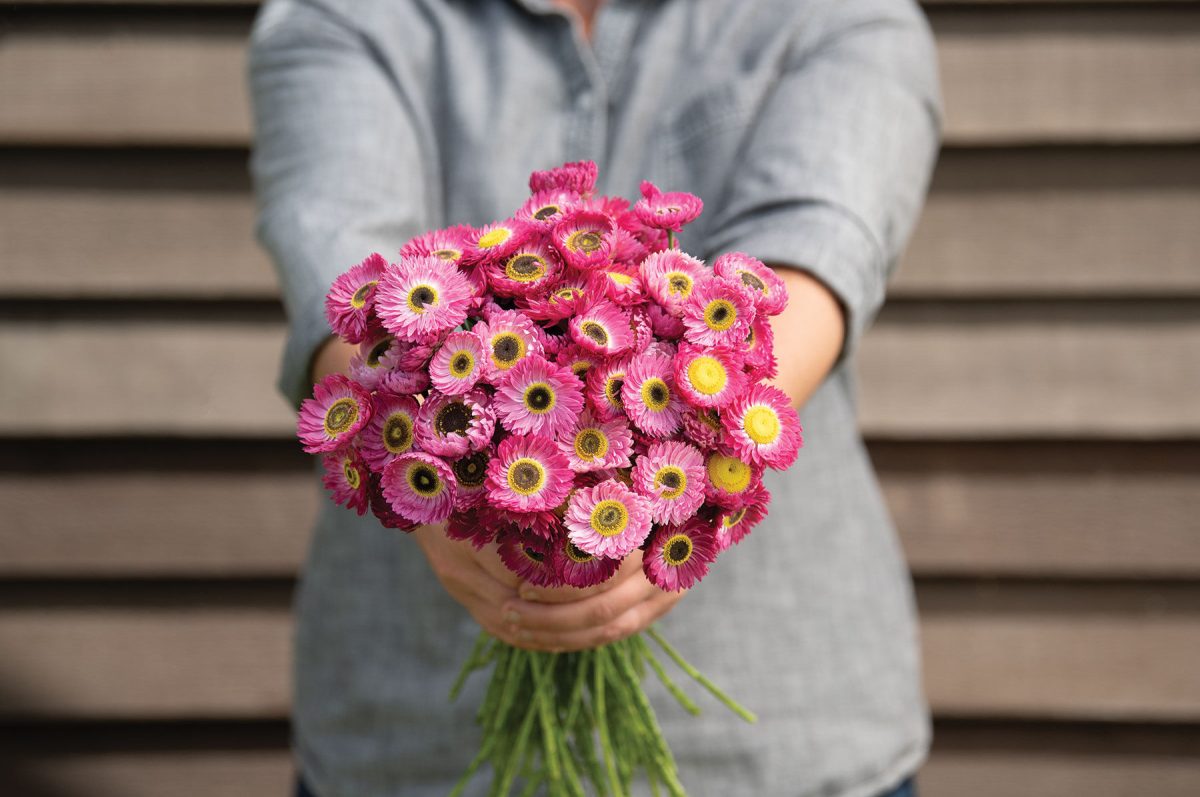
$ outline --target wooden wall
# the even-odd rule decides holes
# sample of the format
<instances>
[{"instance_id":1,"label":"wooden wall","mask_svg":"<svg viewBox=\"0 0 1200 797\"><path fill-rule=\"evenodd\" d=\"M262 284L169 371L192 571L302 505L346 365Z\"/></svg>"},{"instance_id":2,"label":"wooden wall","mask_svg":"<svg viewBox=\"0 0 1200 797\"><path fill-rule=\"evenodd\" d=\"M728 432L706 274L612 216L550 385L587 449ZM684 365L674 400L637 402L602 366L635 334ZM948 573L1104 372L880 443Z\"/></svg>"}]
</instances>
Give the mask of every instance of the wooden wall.
<instances>
[{"instance_id":1,"label":"wooden wall","mask_svg":"<svg viewBox=\"0 0 1200 797\"><path fill-rule=\"evenodd\" d=\"M863 348L863 423L918 582L929 694L937 716L936 750L921 779L929 797L1024 795L1200 795L1200 34L1200 2L975 2L926 2L939 41L948 109L947 140L925 216L886 308ZM40 2L0 5L0 677L0 771L4 794L26 796L226 797L283 794L291 777L287 746L289 597L317 494L291 435L290 415L270 384L283 330L270 268L251 240L252 206L245 169L249 129L243 83L244 40L255 8L247 0Z\"/></svg>"}]
</instances>

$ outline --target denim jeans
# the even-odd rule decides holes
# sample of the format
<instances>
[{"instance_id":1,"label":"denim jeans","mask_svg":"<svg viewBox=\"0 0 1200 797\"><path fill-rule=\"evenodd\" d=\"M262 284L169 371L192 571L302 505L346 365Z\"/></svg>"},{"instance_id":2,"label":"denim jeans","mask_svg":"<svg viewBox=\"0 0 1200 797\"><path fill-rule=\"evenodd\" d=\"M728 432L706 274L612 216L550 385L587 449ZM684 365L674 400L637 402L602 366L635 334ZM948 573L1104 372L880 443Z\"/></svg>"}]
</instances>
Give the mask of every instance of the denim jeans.
<instances>
[{"instance_id":1,"label":"denim jeans","mask_svg":"<svg viewBox=\"0 0 1200 797\"><path fill-rule=\"evenodd\" d=\"M878 797L917 797L917 793L914 780L909 779L893 790L882 794ZM295 797L316 797L315 793L308 789L303 780L298 780L296 790Z\"/></svg>"}]
</instances>

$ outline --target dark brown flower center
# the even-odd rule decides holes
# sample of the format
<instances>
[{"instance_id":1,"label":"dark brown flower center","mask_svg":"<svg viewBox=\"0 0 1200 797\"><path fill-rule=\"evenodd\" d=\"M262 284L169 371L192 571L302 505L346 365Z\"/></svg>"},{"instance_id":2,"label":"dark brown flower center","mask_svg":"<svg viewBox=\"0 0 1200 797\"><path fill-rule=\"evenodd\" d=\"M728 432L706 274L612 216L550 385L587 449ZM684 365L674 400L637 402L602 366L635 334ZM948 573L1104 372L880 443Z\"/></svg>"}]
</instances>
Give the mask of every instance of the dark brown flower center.
<instances>
[{"instance_id":1,"label":"dark brown flower center","mask_svg":"<svg viewBox=\"0 0 1200 797\"><path fill-rule=\"evenodd\" d=\"M544 272L543 263L541 258L532 254L524 253L516 256L511 259L508 264L508 271L519 276L530 277L535 277Z\"/></svg>"},{"instance_id":2,"label":"dark brown flower center","mask_svg":"<svg viewBox=\"0 0 1200 797\"><path fill-rule=\"evenodd\" d=\"M602 444L602 440L600 434L594 430L586 430L581 432L577 440L577 445L580 451L589 456L596 456L601 452Z\"/></svg>"},{"instance_id":3,"label":"dark brown flower center","mask_svg":"<svg viewBox=\"0 0 1200 797\"><path fill-rule=\"evenodd\" d=\"M599 345L604 346L608 344L609 338L607 331L601 324L590 321L586 321L581 325L581 329L584 335Z\"/></svg>"},{"instance_id":4,"label":"dark brown flower center","mask_svg":"<svg viewBox=\"0 0 1200 797\"><path fill-rule=\"evenodd\" d=\"M365 305L367 299L376 285L376 281L371 281L364 284L358 288L352 297L351 302L354 307L361 307Z\"/></svg>"},{"instance_id":5,"label":"dark brown flower center","mask_svg":"<svg viewBox=\"0 0 1200 797\"><path fill-rule=\"evenodd\" d=\"M325 427L327 432L331 434L339 434L349 429L357 419L358 411L356 402L349 398L343 398L338 400L330 407L325 416Z\"/></svg>"},{"instance_id":6,"label":"dark brown flower center","mask_svg":"<svg viewBox=\"0 0 1200 797\"><path fill-rule=\"evenodd\" d=\"M436 495L439 491L440 483L436 471L430 466L422 463L415 466L410 474L410 482L414 490L419 494L426 496Z\"/></svg>"},{"instance_id":7,"label":"dark brown flower center","mask_svg":"<svg viewBox=\"0 0 1200 797\"><path fill-rule=\"evenodd\" d=\"M544 221L558 214L559 212L559 207L553 204L549 204L542 207L533 213L533 218Z\"/></svg>"},{"instance_id":8,"label":"dark brown flower center","mask_svg":"<svg viewBox=\"0 0 1200 797\"><path fill-rule=\"evenodd\" d=\"M743 284L752 288L762 293L766 293L766 285L758 276L748 271L741 271L740 277Z\"/></svg>"},{"instance_id":9,"label":"dark brown flower center","mask_svg":"<svg viewBox=\"0 0 1200 797\"><path fill-rule=\"evenodd\" d=\"M409 447L412 441L412 423L406 414L396 413L386 419L383 430L383 437L386 447L393 452L401 453Z\"/></svg>"},{"instance_id":10,"label":"dark brown flower center","mask_svg":"<svg viewBox=\"0 0 1200 797\"><path fill-rule=\"evenodd\" d=\"M483 484L485 477L488 458L486 452L478 452L453 463L452 467L458 482L467 487L476 487Z\"/></svg>"},{"instance_id":11,"label":"dark brown flower center","mask_svg":"<svg viewBox=\"0 0 1200 797\"><path fill-rule=\"evenodd\" d=\"M522 547L523 554L529 559L536 563L541 564L544 560L545 557L543 553L530 547Z\"/></svg>"},{"instance_id":12,"label":"dark brown flower center","mask_svg":"<svg viewBox=\"0 0 1200 797\"><path fill-rule=\"evenodd\" d=\"M575 247L579 250L586 253L591 253L596 251L601 248L602 239L601 235L594 231L585 231L575 234L574 239Z\"/></svg>"},{"instance_id":13,"label":"dark brown flower center","mask_svg":"<svg viewBox=\"0 0 1200 797\"><path fill-rule=\"evenodd\" d=\"M669 280L669 285L672 292L679 293L683 293L689 290L691 286L691 279L684 275L679 274L672 276Z\"/></svg>"},{"instance_id":14,"label":"dark brown flower center","mask_svg":"<svg viewBox=\"0 0 1200 797\"><path fill-rule=\"evenodd\" d=\"M520 342L516 335L512 334L499 335L493 342L492 347L494 357L498 362L507 363L515 361L520 355Z\"/></svg>"},{"instance_id":15,"label":"dark brown flower center","mask_svg":"<svg viewBox=\"0 0 1200 797\"><path fill-rule=\"evenodd\" d=\"M685 563L689 559L692 552L692 543L685 537L679 537L670 542L666 550L666 557L669 564L678 565Z\"/></svg>"},{"instance_id":16,"label":"dark brown flower center","mask_svg":"<svg viewBox=\"0 0 1200 797\"><path fill-rule=\"evenodd\" d=\"M512 468L510 472L510 476L513 482L519 489L527 491L533 491L539 487L542 479L542 474L539 468L534 464L527 462L518 462Z\"/></svg>"},{"instance_id":17,"label":"dark brown flower center","mask_svg":"<svg viewBox=\"0 0 1200 797\"><path fill-rule=\"evenodd\" d=\"M678 489L681 485L680 475L674 471L669 470L661 474L659 481L661 484L671 490Z\"/></svg>"},{"instance_id":18,"label":"dark brown flower center","mask_svg":"<svg viewBox=\"0 0 1200 797\"><path fill-rule=\"evenodd\" d=\"M656 381L650 385L648 391L652 402L656 407L667 403L669 399L669 392L666 386L660 381Z\"/></svg>"},{"instance_id":19,"label":"dark brown flower center","mask_svg":"<svg viewBox=\"0 0 1200 797\"><path fill-rule=\"evenodd\" d=\"M369 352L366 359L366 364L372 368L378 367L380 359L388 350L392 342L392 338L385 338L375 344Z\"/></svg>"},{"instance_id":20,"label":"dark brown flower center","mask_svg":"<svg viewBox=\"0 0 1200 797\"><path fill-rule=\"evenodd\" d=\"M410 302L416 307L421 308L436 301L436 295L432 288L423 285L415 288L410 292Z\"/></svg>"},{"instance_id":21,"label":"dark brown flower center","mask_svg":"<svg viewBox=\"0 0 1200 797\"><path fill-rule=\"evenodd\" d=\"M446 261L456 261L461 257L461 253L457 250L447 248L437 250L432 253L433 256Z\"/></svg>"},{"instance_id":22,"label":"dark brown flower center","mask_svg":"<svg viewBox=\"0 0 1200 797\"><path fill-rule=\"evenodd\" d=\"M473 364L470 356L464 352L459 352L451 361L451 370L454 375L459 376L465 376L471 369Z\"/></svg>"},{"instance_id":23,"label":"dark brown flower center","mask_svg":"<svg viewBox=\"0 0 1200 797\"><path fill-rule=\"evenodd\" d=\"M525 402L528 407L536 411L544 411L550 408L554 402L554 394L549 388L543 385L536 385L526 391L525 398Z\"/></svg>"},{"instance_id":24,"label":"dark brown flower center","mask_svg":"<svg viewBox=\"0 0 1200 797\"><path fill-rule=\"evenodd\" d=\"M435 427L439 435L444 437L452 434L465 435L474 416L470 408L461 402L452 402L440 409L436 415Z\"/></svg>"},{"instance_id":25,"label":"dark brown flower center","mask_svg":"<svg viewBox=\"0 0 1200 797\"><path fill-rule=\"evenodd\" d=\"M569 558L577 563L584 564L596 559L593 555L584 551L568 540L566 543L566 552Z\"/></svg>"}]
</instances>

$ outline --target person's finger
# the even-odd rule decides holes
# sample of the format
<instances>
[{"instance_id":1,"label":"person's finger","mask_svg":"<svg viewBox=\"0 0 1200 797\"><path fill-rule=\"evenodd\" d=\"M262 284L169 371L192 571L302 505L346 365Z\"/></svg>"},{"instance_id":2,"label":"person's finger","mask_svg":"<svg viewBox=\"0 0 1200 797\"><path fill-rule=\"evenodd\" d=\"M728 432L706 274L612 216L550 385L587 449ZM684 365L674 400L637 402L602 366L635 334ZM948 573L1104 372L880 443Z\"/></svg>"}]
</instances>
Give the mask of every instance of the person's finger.
<instances>
[{"instance_id":1,"label":"person's finger","mask_svg":"<svg viewBox=\"0 0 1200 797\"><path fill-rule=\"evenodd\" d=\"M617 572L607 580L599 584L585 588L569 587L540 587L526 583L518 587L521 600L542 603L564 603L573 602L609 591L631 578L641 574L641 550L635 550L626 556Z\"/></svg>"},{"instance_id":2,"label":"person's finger","mask_svg":"<svg viewBox=\"0 0 1200 797\"><path fill-rule=\"evenodd\" d=\"M515 590L521 585L521 578L505 565L498 554L498 545L492 542L480 549L476 549L468 542L463 542L465 554L470 557L486 572L495 580Z\"/></svg>"},{"instance_id":3,"label":"person's finger","mask_svg":"<svg viewBox=\"0 0 1200 797\"><path fill-rule=\"evenodd\" d=\"M518 599L507 604L505 610L517 616L515 623L525 630L568 632L601 627L621 616L631 608L653 596L659 589L643 577L639 579L628 579L610 590L577 601L556 604L529 602Z\"/></svg>"},{"instance_id":4,"label":"person's finger","mask_svg":"<svg viewBox=\"0 0 1200 797\"><path fill-rule=\"evenodd\" d=\"M555 652L571 652L590 649L624 639L646 628L668 612L682 597L683 593L666 593L658 590L658 593L632 607L603 626L563 632L534 630L522 628L515 633L515 641L510 643L526 649Z\"/></svg>"}]
</instances>

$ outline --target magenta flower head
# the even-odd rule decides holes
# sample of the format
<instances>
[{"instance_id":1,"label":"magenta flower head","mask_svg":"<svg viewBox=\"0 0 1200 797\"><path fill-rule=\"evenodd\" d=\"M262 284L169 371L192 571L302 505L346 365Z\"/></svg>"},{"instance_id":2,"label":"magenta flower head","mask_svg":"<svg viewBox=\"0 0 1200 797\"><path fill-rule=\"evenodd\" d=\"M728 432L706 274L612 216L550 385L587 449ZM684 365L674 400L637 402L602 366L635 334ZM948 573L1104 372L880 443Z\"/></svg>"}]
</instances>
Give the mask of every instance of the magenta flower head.
<instances>
[{"instance_id":1,"label":"magenta flower head","mask_svg":"<svg viewBox=\"0 0 1200 797\"><path fill-rule=\"evenodd\" d=\"M554 169L533 172L530 177L529 185L531 192L566 190L587 198L593 193L598 175L597 165L592 161L567 162Z\"/></svg>"},{"instance_id":2,"label":"magenta flower head","mask_svg":"<svg viewBox=\"0 0 1200 797\"><path fill-rule=\"evenodd\" d=\"M592 367L600 363L604 358L575 343L568 343L560 348L554 356L554 361L558 364L567 368L581 381L586 382L588 373Z\"/></svg>"},{"instance_id":3,"label":"magenta flower head","mask_svg":"<svg viewBox=\"0 0 1200 797\"><path fill-rule=\"evenodd\" d=\"M497 523L489 522L485 508L462 510L456 509L446 524L446 534L450 539L458 541L469 541L476 550L480 550L495 540L498 533Z\"/></svg>"},{"instance_id":4,"label":"magenta flower head","mask_svg":"<svg viewBox=\"0 0 1200 797\"><path fill-rule=\"evenodd\" d=\"M551 549L551 562L558 575L559 579L563 584L581 588L593 586L605 582L619 570L622 560L595 556L579 548L569 537L564 535L556 541Z\"/></svg>"},{"instance_id":5,"label":"magenta flower head","mask_svg":"<svg viewBox=\"0 0 1200 797\"><path fill-rule=\"evenodd\" d=\"M640 266L641 275L647 291L654 300L671 314L677 317L682 316L684 305L692 293L696 283L711 276L702 261L678 250L671 249L653 253L644 259Z\"/></svg>"},{"instance_id":6,"label":"magenta flower head","mask_svg":"<svg viewBox=\"0 0 1200 797\"><path fill-rule=\"evenodd\" d=\"M551 237L554 246L569 266L582 271L591 271L610 265L614 239L614 224L608 215L587 210L574 210L567 213L554 226Z\"/></svg>"},{"instance_id":7,"label":"magenta flower head","mask_svg":"<svg viewBox=\"0 0 1200 797\"><path fill-rule=\"evenodd\" d=\"M388 265L386 260L378 253L373 253L360 263L352 267L335 279L326 297L325 304L325 314L332 331L350 343L361 343L369 337L375 325L373 313L376 288Z\"/></svg>"},{"instance_id":8,"label":"magenta flower head","mask_svg":"<svg viewBox=\"0 0 1200 797\"><path fill-rule=\"evenodd\" d=\"M674 383L672 358L659 354L649 352L632 359L622 387L622 403L629 418L637 428L646 434L658 438L669 437L680 428L683 405L678 396Z\"/></svg>"},{"instance_id":9,"label":"magenta flower head","mask_svg":"<svg viewBox=\"0 0 1200 797\"><path fill-rule=\"evenodd\" d=\"M742 346L749 335L755 316L753 300L737 283L717 277L697 282L683 308L683 317L688 342L705 346L715 345Z\"/></svg>"},{"instance_id":10,"label":"magenta flower head","mask_svg":"<svg viewBox=\"0 0 1200 797\"><path fill-rule=\"evenodd\" d=\"M580 549L597 557L620 559L642 544L650 532L651 520L645 500L616 479L608 479L590 488L579 488L572 494L564 520L570 540Z\"/></svg>"},{"instance_id":11,"label":"magenta flower head","mask_svg":"<svg viewBox=\"0 0 1200 797\"><path fill-rule=\"evenodd\" d=\"M558 254L539 237L531 237L505 257L489 262L482 267L489 285L497 296L511 297L545 293L547 288L555 282L563 269Z\"/></svg>"},{"instance_id":12,"label":"magenta flower head","mask_svg":"<svg viewBox=\"0 0 1200 797\"><path fill-rule=\"evenodd\" d=\"M680 232L683 226L695 220L702 213L703 203L699 197L685 192L662 192L651 182L644 180L641 184L642 199L635 203L634 212L639 220L648 227L676 232Z\"/></svg>"},{"instance_id":13,"label":"magenta flower head","mask_svg":"<svg viewBox=\"0 0 1200 797\"><path fill-rule=\"evenodd\" d=\"M359 516L364 515L368 507L369 499L368 489L370 473L359 451L351 445L338 451L326 454L321 458L325 473L322 478L323 485L331 492L334 503L356 511Z\"/></svg>"},{"instance_id":14,"label":"magenta flower head","mask_svg":"<svg viewBox=\"0 0 1200 797\"><path fill-rule=\"evenodd\" d=\"M702 409L690 406L684 410L681 417L684 436L703 451L711 451L721 447L724 434L724 429L718 411L714 409Z\"/></svg>"},{"instance_id":15,"label":"magenta flower head","mask_svg":"<svg viewBox=\"0 0 1200 797\"><path fill-rule=\"evenodd\" d=\"M453 264L432 256L404 258L398 264L389 268L380 280L376 297L376 312L386 328L402 340L417 342L453 329L466 318L473 292L472 288L464 274Z\"/></svg>"},{"instance_id":16,"label":"magenta flower head","mask_svg":"<svg viewBox=\"0 0 1200 797\"><path fill-rule=\"evenodd\" d=\"M370 394L356 383L342 375L334 373L326 377L313 387L313 397L303 401L300 407L297 426L298 437L307 453L322 453L336 450L349 444L354 437L370 420L372 409Z\"/></svg>"},{"instance_id":17,"label":"magenta flower head","mask_svg":"<svg viewBox=\"0 0 1200 797\"><path fill-rule=\"evenodd\" d=\"M459 395L472 389L483 375L484 361L483 347L478 335L467 331L456 331L449 335L430 362L428 371L433 386L442 393L449 395Z\"/></svg>"},{"instance_id":18,"label":"magenta flower head","mask_svg":"<svg viewBox=\"0 0 1200 797\"><path fill-rule=\"evenodd\" d=\"M625 416L625 408L623 402L623 389L630 361L629 357L612 357L591 368L588 372L586 394L591 407L599 419L607 421Z\"/></svg>"},{"instance_id":19,"label":"magenta flower head","mask_svg":"<svg viewBox=\"0 0 1200 797\"><path fill-rule=\"evenodd\" d=\"M374 470L379 471L392 459L413 449L418 405L414 398L378 392L372 397L373 411L370 421L362 431L360 444L363 456Z\"/></svg>"},{"instance_id":20,"label":"magenta flower head","mask_svg":"<svg viewBox=\"0 0 1200 797\"><path fill-rule=\"evenodd\" d=\"M552 557L552 543L515 527L508 527L498 535L498 555L505 566L522 580L533 585L543 587L552 587L561 585L558 573L553 564Z\"/></svg>"},{"instance_id":21,"label":"magenta flower head","mask_svg":"<svg viewBox=\"0 0 1200 797\"><path fill-rule=\"evenodd\" d=\"M397 457L386 465L381 474L381 485L384 496L393 511L415 523L427 524L441 522L449 518L453 510L456 485L450 466L442 459L425 453L410 452Z\"/></svg>"},{"instance_id":22,"label":"magenta flower head","mask_svg":"<svg viewBox=\"0 0 1200 797\"><path fill-rule=\"evenodd\" d=\"M455 501L454 508L456 512L462 512L482 505L486 500L486 491L485 484L487 467L493 453L490 447L483 450L471 453L452 462L451 467L456 482Z\"/></svg>"},{"instance_id":23,"label":"magenta flower head","mask_svg":"<svg viewBox=\"0 0 1200 797\"><path fill-rule=\"evenodd\" d=\"M506 381L497 389L494 406L499 420L508 431L520 434L538 434L553 438L570 428L577 420L584 406L583 383L569 369L547 361L540 356L533 355L525 358L510 370Z\"/></svg>"},{"instance_id":24,"label":"magenta flower head","mask_svg":"<svg viewBox=\"0 0 1200 797\"><path fill-rule=\"evenodd\" d=\"M586 410L573 419L571 428L557 440L560 451L566 456L573 471L577 473L593 472L613 468L629 468L632 445L632 434L626 421L620 416L606 422L596 418L590 410Z\"/></svg>"},{"instance_id":25,"label":"magenta flower head","mask_svg":"<svg viewBox=\"0 0 1200 797\"><path fill-rule=\"evenodd\" d=\"M761 468L735 456L714 452L707 456L705 467L706 482L705 487L707 501L722 507L735 508L742 506L753 490L761 485Z\"/></svg>"},{"instance_id":26,"label":"magenta flower head","mask_svg":"<svg viewBox=\"0 0 1200 797\"><path fill-rule=\"evenodd\" d=\"M482 264L498 262L508 257L539 230L535 225L514 218L503 221L491 223L477 229L471 234L467 236L463 257L464 262L471 264Z\"/></svg>"},{"instance_id":27,"label":"magenta flower head","mask_svg":"<svg viewBox=\"0 0 1200 797\"><path fill-rule=\"evenodd\" d=\"M802 443L802 431L798 416L787 395L773 386L754 384L743 394L736 397L722 414L727 443L737 456L749 462L777 469L785 469L794 462Z\"/></svg>"},{"instance_id":28,"label":"magenta flower head","mask_svg":"<svg viewBox=\"0 0 1200 797\"><path fill-rule=\"evenodd\" d=\"M521 512L529 512L553 509L563 502L571 488L573 476L566 458L560 453L552 440L538 435L512 435L500 442L496 455L489 461L487 480L489 502L495 507Z\"/></svg>"},{"instance_id":29,"label":"magenta flower head","mask_svg":"<svg viewBox=\"0 0 1200 797\"><path fill-rule=\"evenodd\" d=\"M716 518L715 525L716 540L718 551L722 551L741 541L766 515L770 497L769 491L761 484L749 490L741 507L722 510Z\"/></svg>"},{"instance_id":30,"label":"magenta flower head","mask_svg":"<svg viewBox=\"0 0 1200 797\"><path fill-rule=\"evenodd\" d=\"M478 451L488 447L495 429L495 415L488 396L483 390L474 390L460 396L454 396L432 391L421 406L417 416L416 433L416 443L420 449L439 456L457 458L471 451Z\"/></svg>"},{"instance_id":31,"label":"magenta flower head","mask_svg":"<svg viewBox=\"0 0 1200 797\"><path fill-rule=\"evenodd\" d=\"M592 273L593 294L603 297L620 306L627 307L644 302L645 294L638 269L614 264Z\"/></svg>"},{"instance_id":32,"label":"magenta flower head","mask_svg":"<svg viewBox=\"0 0 1200 797\"><path fill-rule=\"evenodd\" d=\"M716 558L715 534L706 521L696 519L682 526L664 526L657 528L643 557L643 569L648 579L664 591L678 591L690 588L708 572L708 565Z\"/></svg>"},{"instance_id":33,"label":"magenta flower head","mask_svg":"<svg viewBox=\"0 0 1200 797\"><path fill-rule=\"evenodd\" d=\"M678 340L684 336L686 329L681 319L671 314L662 306L654 302L644 305L645 313L650 322L653 333L662 340Z\"/></svg>"},{"instance_id":34,"label":"magenta flower head","mask_svg":"<svg viewBox=\"0 0 1200 797\"><path fill-rule=\"evenodd\" d=\"M509 371L519 362L530 355L542 355L544 351L539 330L531 320L519 312L502 310L491 315L488 321L476 325L472 330L480 339L484 354L484 378L493 385L499 385L506 379Z\"/></svg>"},{"instance_id":35,"label":"magenta flower head","mask_svg":"<svg viewBox=\"0 0 1200 797\"><path fill-rule=\"evenodd\" d=\"M694 407L705 408L719 408L727 405L745 390L748 383L740 353L730 347L720 346L702 347L683 344L673 360L675 382L683 398Z\"/></svg>"},{"instance_id":36,"label":"magenta flower head","mask_svg":"<svg viewBox=\"0 0 1200 797\"><path fill-rule=\"evenodd\" d=\"M566 213L580 207L580 197L577 192L566 189L550 189L535 192L514 215L516 219L526 221L550 230Z\"/></svg>"},{"instance_id":37,"label":"magenta flower head","mask_svg":"<svg viewBox=\"0 0 1200 797\"><path fill-rule=\"evenodd\" d=\"M773 379L777 373L777 360L774 353L774 336L769 317L757 316L753 324L743 350L747 372L751 381L755 382L767 379Z\"/></svg>"},{"instance_id":38,"label":"magenta flower head","mask_svg":"<svg viewBox=\"0 0 1200 797\"><path fill-rule=\"evenodd\" d=\"M392 335L380 332L373 337L369 337L360 344L358 352L352 356L349 366L351 378L367 391L376 389L382 377L389 369L383 359L391 348L398 344Z\"/></svg>"},{"instance_id":39,"label":"magenta flower head","mask_svg":"<svg viewBox=\"0 0 1200 797\"><path fill-rule=\"evenodd\" d=\"M630 323L630 316L626 311L609 301L603 299L594 303L590 307L571 318L569 326L569 334L577 344L594 353L608 357L623 353L629 349L633 341L633 333Z\"/></svg>"},{"instance_id":40,"label":"magenta flower head","mask_svg":"<svg viewBox=\"0 0 1200 797\"><path fill-rule=\"evenodd\" d=\"M400 258L432 256L451 263L457 264L462 261L467 239L475 230L468 225L459 225L445 229L431 231L410 240L399 251Z\"/></svg>"},{"instance_id":41,"label":"magenta flower head","mask_svg":"<svg viewBox=\"0 0 1200 797\"><path fill-rule=\"evenodd\" d=\"M588 307L599 294L594 294L589 275L574 272L559 280L550 291L544 294L536 294L519 297L517 301L519 308L529 317L540 321L555 322L570 318Z\"/></svg>"},{"instance_id":42,"label":"magenta flower head","mask_svg":"<svg viewBox=\"0 0 1200 797\"><path fill-rule=\"evenodd\" d=\"M652 444L645 455L638 458L632 473L634 489L648 501L652 521L661 524L680 524L692 517L705 500L705 472L703 455L695 447L683 442L670 441Z\"/></svg>"},{"instance_id":43,"label":"magenta flower head","mask_svg":"<svg viewBox=\"0 0 1200 797\"><path fill-rule=\"evenodd\" d=\"M369 507L376 518L384 528L401 530L407 532L415 530L420 525L394 512L383 493L380 473L371 473L368 487Z\"/></svg>"},{"instance_id":44,"label":"magenta flower head","mask_svg":"<svg viewBox=\"0 0 1200 797\"><path fill-rule=\"evenodd\" d=\"M758 259L741 252L733 252L719 256L714 262L714 272L718 276L741 284L752 297L759 314L770 316L779 314L787 306L787 292L782 279L771 269Z\"/></svg>"}]
</instances>

